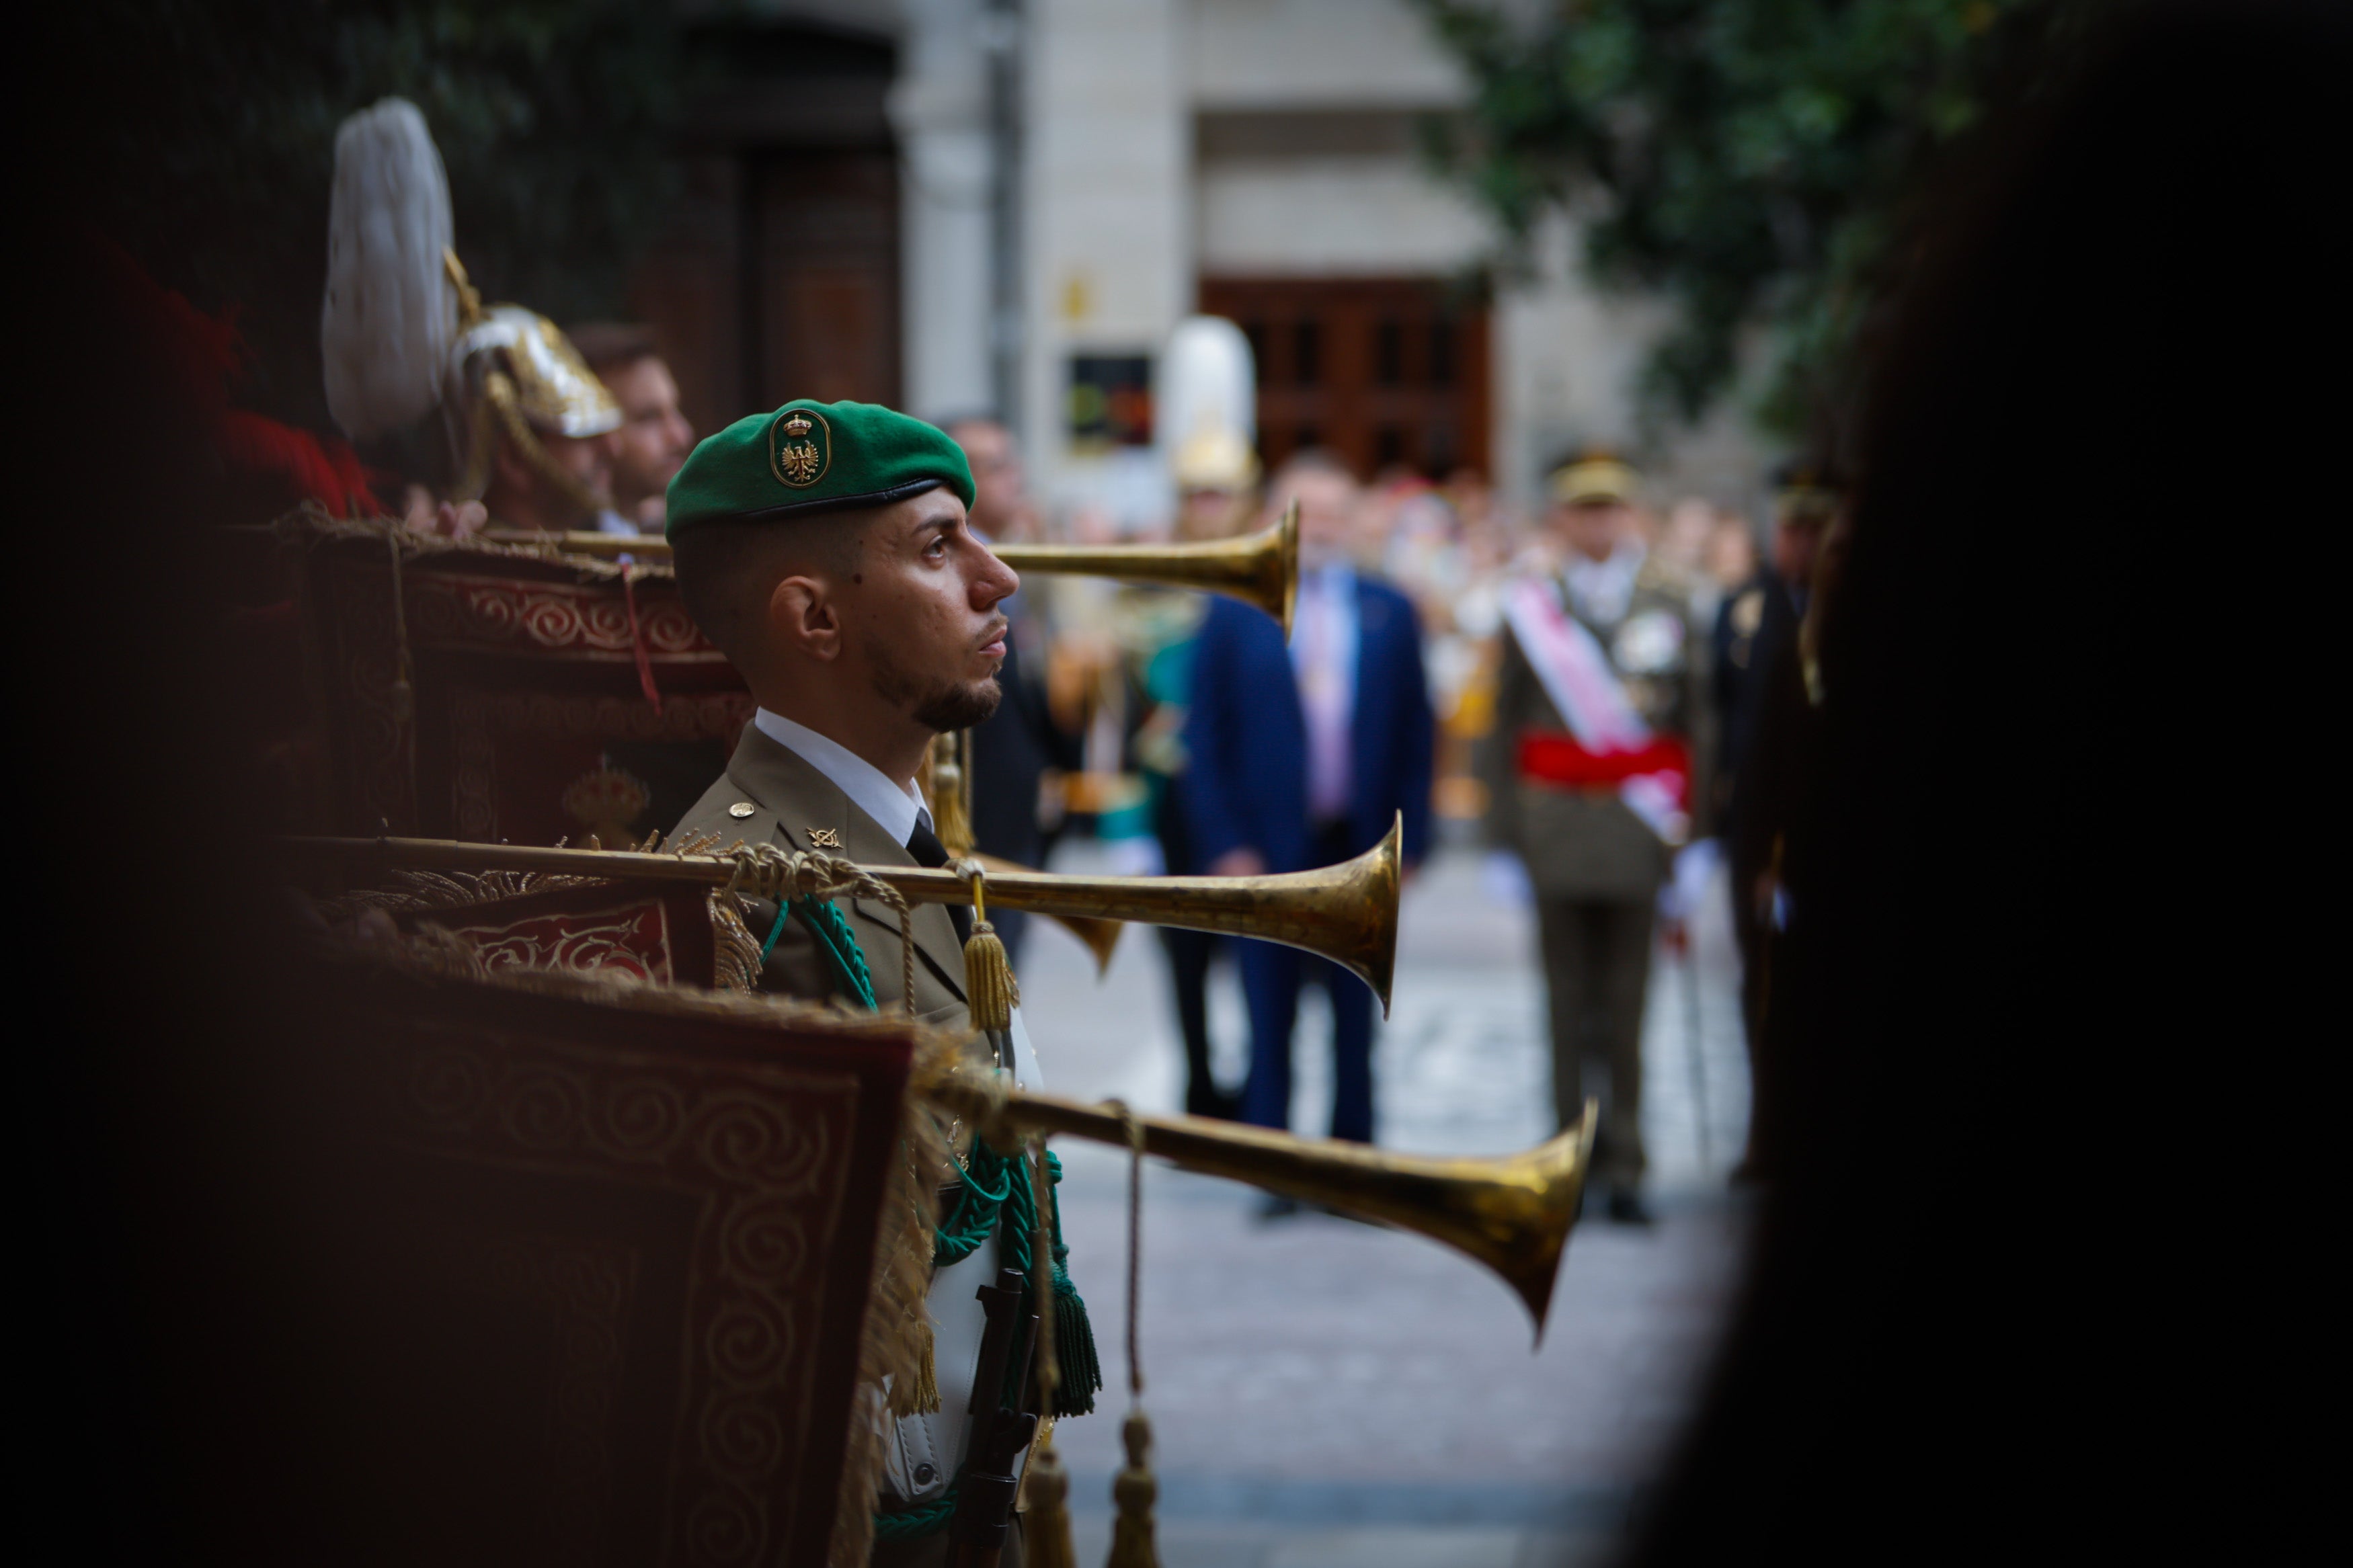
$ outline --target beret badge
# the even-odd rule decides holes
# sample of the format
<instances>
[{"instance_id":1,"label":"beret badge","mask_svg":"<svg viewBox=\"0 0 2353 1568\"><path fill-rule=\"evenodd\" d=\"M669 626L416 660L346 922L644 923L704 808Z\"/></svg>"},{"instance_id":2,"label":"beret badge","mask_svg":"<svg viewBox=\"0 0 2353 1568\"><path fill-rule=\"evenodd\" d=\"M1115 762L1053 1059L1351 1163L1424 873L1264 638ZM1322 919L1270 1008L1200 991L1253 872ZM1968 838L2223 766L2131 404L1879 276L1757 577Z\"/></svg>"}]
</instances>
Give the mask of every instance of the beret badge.
<instances>
[{"instance_id":1,"label":"beret badge","mask_svg":"<svg viewBox=\"0 0 2353 1568\"><path fill-rule=\"evenodd\" d=\"M794 489L806 489L818 483L831 467L831 429L823 416L809 410L789 407L780 412L771 427L771 466L777 481Z\"/></svg>"}]
</instances>

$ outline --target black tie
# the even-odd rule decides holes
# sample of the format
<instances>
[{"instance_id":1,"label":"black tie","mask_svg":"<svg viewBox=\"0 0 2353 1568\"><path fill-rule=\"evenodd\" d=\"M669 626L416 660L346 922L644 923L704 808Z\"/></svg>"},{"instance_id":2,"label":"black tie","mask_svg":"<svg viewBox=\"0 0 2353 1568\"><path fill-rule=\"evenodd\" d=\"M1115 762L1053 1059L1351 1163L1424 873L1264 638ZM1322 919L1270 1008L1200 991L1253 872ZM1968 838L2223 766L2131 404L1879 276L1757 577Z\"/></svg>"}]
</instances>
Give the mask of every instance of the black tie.
<instances>
[{"instance_id":1,"label":"black tie","mask_svg":"<svg viewBox=\"0 0 2353 1568\"><path fill-rule=\"evenodd\" d=\"M928 825L919 816L904 847L920 866L928 868L940 868L947 864L949 856ZM950 904L945 907L961 942L968 941L971 933L971 916L967 907L961 904Z\"/></svg>"}]
</instances>

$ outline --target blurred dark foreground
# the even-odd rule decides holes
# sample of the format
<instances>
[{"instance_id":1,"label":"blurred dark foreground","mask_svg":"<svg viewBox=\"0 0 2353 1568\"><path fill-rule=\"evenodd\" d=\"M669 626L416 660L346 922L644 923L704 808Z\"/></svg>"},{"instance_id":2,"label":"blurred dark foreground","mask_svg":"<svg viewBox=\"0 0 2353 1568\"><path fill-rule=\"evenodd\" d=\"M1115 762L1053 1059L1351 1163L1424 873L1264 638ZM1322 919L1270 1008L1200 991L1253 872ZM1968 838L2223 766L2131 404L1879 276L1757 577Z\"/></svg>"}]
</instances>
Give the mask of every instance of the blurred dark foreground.
<instances>
[{"instance_id":1,"label":"blurred dark foreground","mask_svg":"<svg viewBox=\"0 0 2353 1568\"><path fill-rule=\"evenodd\" d=\"M1643 1561L1714 1563L1793 1547L1816 1561L2078 1552L2252 1529L2219 1457L2238 1421L2200 1408L2240 1367L2253 1331L2210 1317L2215 1283L2199 1251L2269 1197L2264 1098L2335 1032L2268 1029L2255 869L2308 815L2309 771L2284 766L2325 710L2293 696L2306 618L2284 592L2322 559L2301 531L2341 514L2347 255L2336 226L2353 40L2341 5L2125 6L2082 73L1932 204L1924 274L1874 374L1853 537L1822 651L1825 748L1801 871L1794 1166L1770 1201L1752 1279L1707 1405L1649 1522ZM33 248L14 640L20 839L23 1158L33 1496L73 1523L78 1556L248 1563L401 1558L364 1393L398 1355L368 1340L347 1283L370 1244L336 1121L333 1057L288 1026L290 923L257 858L258 785L223 739L242 733L250 678L226 678L227 615L206 525L256 521L78 237ZM75 178L67 147L37 177Z\"/></svg>"}]
</instances>

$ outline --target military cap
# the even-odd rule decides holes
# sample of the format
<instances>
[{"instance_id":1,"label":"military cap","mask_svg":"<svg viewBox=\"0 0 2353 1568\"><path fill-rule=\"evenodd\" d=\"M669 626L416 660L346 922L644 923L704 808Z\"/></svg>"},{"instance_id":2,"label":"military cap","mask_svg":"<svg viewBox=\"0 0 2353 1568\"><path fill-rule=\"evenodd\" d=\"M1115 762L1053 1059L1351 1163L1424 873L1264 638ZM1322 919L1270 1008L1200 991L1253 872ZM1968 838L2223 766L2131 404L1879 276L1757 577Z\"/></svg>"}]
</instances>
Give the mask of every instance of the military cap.
<instances>
[{"instance_id":1,"label":"military cap","mask_svg":"<svg viewBox=\"0 0 2353 1568\"><path fill-rule=\"evenodd\" d=\"M970 508L976 493L968 462L961 448L937 426L878 405L797 399L774 411L742 418L702 441L669 485L666 534L673 542L687 529L712 522L782 521L820 512L882 506L946 485Z\"/></svg>"},{"instance_id":2,"label":"military cap","mask_svg":"<svg viewBox=\"0 0 2353 1568\"><path fill-rule=\"evenodd\" d=\"M1556 469L1548 478L1548 489L1553 500L1565 505L1630 503L1635 498L1640 478L1631 467L1610 453L1588 452Z\"/></svg>"},{"instance_id":3,"label":"military cap","mask_svg":"<svg viewBox=\"0 0 2353 1568\"><path fill-rule=\"evenodd\" d=\"M1776 512L1782 517L1799 520L1820 520L1836 511L1845 486L1841 479L1825 467L1801 462L1789 462L1779 467L1774 474Z\"/></svg>"}]
</instances>

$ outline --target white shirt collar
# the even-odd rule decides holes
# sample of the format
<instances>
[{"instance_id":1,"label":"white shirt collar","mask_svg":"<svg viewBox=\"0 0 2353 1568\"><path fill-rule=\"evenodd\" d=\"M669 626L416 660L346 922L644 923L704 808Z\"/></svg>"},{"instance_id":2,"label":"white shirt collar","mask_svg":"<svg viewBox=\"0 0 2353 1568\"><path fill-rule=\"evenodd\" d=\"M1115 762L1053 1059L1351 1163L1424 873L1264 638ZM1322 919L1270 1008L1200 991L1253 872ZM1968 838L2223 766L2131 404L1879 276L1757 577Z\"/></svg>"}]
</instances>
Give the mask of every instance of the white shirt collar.
<instances>
[{"instance_id":1,"label":"white shirt collar","mask_svg":"<svg viewBox=\"0 0 2353 1568\"><path fill-rule=\"evenodd\" d=\"M882 828L894 843L905 845L918 823L929 826L929 816L912 780L902 787L862 758L826 736L762 707L753 721L761 732L816 768Z\"/></svg>"}]
</instances>

